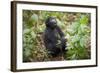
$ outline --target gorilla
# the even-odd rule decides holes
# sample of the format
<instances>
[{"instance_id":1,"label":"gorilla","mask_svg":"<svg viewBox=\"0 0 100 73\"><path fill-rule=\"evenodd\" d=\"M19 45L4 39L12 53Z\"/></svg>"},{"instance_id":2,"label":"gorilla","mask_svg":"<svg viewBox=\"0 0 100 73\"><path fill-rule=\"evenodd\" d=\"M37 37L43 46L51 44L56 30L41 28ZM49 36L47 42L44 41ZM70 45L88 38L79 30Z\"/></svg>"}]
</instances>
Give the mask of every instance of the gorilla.
<instances>
[{"instance_id":1,"label":"gorilla","mask_svg":"<svg viewBox=\"0 0 100 73\"><path fill-rule=\"evenodd\" d=\"M61 29L57 24L57 21L55 17L48 17L45 22L46 27L44 32L44 36L43 41L44 39L44 44L48 52L48 54L52 56L52 57L56 57L60 54L64 54L66 46L66 40L64 36L64 34Z\"/></svg>"}]
</instances>

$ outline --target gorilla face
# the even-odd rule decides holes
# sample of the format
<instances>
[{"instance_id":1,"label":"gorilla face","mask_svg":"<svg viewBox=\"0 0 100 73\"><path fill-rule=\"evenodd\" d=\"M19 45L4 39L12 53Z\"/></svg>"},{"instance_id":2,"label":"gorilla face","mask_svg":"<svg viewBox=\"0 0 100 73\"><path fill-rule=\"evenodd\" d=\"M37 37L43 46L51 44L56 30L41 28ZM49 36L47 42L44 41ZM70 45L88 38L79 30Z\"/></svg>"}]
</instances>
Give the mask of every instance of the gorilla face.
<instances>
[{"instance_id":1,"label":"gorilla face","mask_svg":"<svg viewBox=\"0 0 100 73\"><path fill-rule=\"evenodd\" d=\"M53 29L57 26L57 22L55 18L53 17L49 17L46 21L45 23L48 28L49 26L49 28Z\"/></svg>"}]
</instances>

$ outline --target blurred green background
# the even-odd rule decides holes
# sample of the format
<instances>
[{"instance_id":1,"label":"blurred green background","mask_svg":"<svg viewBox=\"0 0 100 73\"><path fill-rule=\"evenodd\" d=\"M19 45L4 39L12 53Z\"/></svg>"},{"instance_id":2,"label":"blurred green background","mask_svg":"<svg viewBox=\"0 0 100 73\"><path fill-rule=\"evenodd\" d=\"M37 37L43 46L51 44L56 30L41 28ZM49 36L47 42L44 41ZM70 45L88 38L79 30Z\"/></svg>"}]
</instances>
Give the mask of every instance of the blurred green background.
<instances>
[{"instance_id":1,"label":"blurred green background","mask_svg":"<svg viewBox=\"0 0 100 73\"><path fill-rule=\"evenodd\" d=\"M23 10L23 62L35 62L50 61L50 60L45 47L44 47L42 35L45 29L45 21L48 16L51 16L56 17L57 23L58 21L58 26L61 28L64 33L66 38L67 38L67 45L66 49L68 50L65 55L65 60L79 60L90 59L91 57L91 22L90 17L91 19L91 14L89 13L80 13L76 12L78 13L72 12L61 12L45 11L39 11L33 10L35 11L29 10Z\"/></svg>"}]
</instances>

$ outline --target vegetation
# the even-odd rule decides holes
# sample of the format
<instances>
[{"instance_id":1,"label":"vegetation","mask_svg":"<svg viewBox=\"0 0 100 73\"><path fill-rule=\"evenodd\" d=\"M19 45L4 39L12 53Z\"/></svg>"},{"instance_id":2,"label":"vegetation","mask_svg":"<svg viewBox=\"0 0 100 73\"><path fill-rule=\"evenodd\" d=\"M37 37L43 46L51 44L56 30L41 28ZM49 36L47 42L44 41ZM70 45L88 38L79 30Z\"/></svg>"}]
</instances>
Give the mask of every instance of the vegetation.
<instances>
[{"instance_id":1,"label":"vegetation","mask_svg":"<svg viewBox=\"0 0 100 73\"><path fill-rule=\"evenodd\" d=\"M75 60L86 59L90 59L91 57L91 51L90 53L91 49L90 50L91 46L91 41L90 43L91 37L90 38L91 34L91 27L90 22L91 24L90 18L90 14L88 13L83 13L61 12L42 11L23 10L23 62L33 62L48 61L50 60L47 52L45 46L44 48L43 37L42 35L45 29L45 21L48 16L51 16L56 17L58 24L64 33L66 38L67 38L67 45L66 49L68 50L65 55L65 60Z\"/></svg>"}]
</instances>

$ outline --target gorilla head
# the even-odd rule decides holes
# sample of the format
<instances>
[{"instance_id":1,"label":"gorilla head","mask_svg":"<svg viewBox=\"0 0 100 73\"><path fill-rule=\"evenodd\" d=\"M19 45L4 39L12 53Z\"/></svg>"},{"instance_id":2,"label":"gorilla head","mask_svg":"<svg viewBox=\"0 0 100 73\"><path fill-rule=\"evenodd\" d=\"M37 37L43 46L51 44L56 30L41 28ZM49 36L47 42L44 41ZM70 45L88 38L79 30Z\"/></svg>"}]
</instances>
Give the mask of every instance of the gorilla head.
<instances>
[{"instance_id":1,"label":"gorilla head","mask_svg":"<svg viewBox=\"0 0 100 73\"><path fill-rule=\"evenodd\" d=\"M52 29L56 28L57 24L57 21L55 17L48 17L45 23L46 25L46 27L48 27Z\"/></svg>"}]
</instances>

